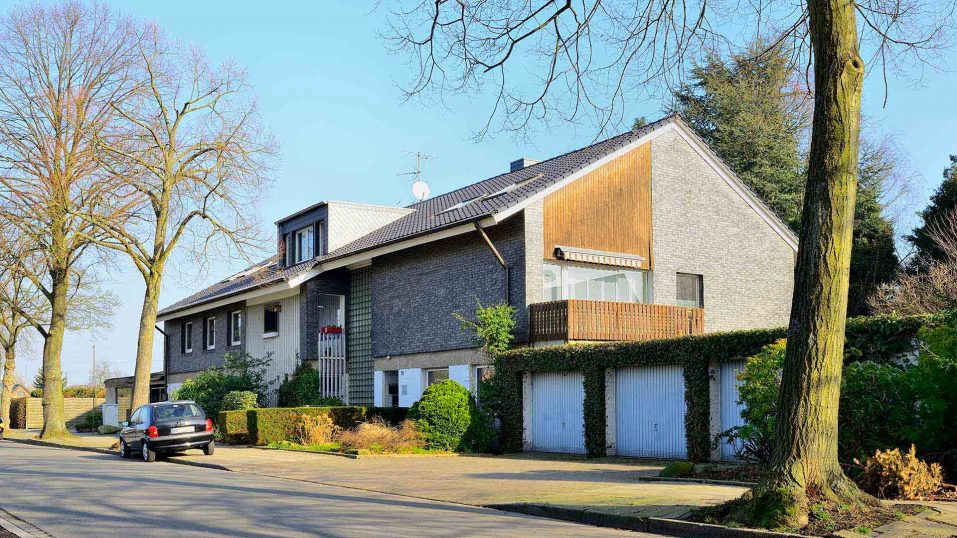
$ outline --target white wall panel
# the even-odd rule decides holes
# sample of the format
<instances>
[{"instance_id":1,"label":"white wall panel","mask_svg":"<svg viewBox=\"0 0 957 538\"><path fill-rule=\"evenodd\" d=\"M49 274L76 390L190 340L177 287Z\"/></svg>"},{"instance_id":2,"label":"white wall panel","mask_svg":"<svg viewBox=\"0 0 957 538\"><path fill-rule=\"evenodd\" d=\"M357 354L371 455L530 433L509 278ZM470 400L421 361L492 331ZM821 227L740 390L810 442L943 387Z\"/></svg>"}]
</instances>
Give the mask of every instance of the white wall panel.
<instances>
[{"instance_id":1,"label":"white wall panel","mask_svg":"<svg viewBox=\"0 0 957 538\"><path fill-rule=\"evenodd\" d=\"M297 365L299 352L300 332L299 295L278 299L281 310L279 314L279 335L269 338L263 338L264 310L267 304L252 305L246 308L246 350L252 356L258 358L265 357L270 354L271 362L267 369L266 380L274 380L267 399L269 406L277 406L276 392L285 375L293 373Z\"/></svg>"}]
</instances>

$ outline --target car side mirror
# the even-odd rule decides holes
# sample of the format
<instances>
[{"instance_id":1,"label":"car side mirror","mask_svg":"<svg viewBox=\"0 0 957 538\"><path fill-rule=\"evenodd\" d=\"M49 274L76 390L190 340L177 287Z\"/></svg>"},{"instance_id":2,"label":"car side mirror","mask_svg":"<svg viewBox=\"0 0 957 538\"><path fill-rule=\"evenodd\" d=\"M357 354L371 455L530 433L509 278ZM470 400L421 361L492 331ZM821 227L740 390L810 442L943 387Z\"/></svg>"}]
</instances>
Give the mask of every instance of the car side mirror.
<instances>
[{"instance_id":1,"label":"car side mirror","mask_svg":"<svg viewBox=\"0 0 957 538\"><path fill-rule=\"evenodd\" d=\"M120 423L120 426L126 428L124 427L129 427L130 423L128 421L124 421Z\"/></svg>"}]
</instances>

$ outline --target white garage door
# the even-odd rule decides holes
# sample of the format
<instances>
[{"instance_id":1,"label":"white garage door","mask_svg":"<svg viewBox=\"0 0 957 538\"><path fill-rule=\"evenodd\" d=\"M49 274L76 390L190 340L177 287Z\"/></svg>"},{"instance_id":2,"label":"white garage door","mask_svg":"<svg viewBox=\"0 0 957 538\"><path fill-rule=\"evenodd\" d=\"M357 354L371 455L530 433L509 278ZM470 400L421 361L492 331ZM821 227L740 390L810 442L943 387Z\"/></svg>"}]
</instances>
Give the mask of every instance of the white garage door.
<instances>
[{"instance_id":1,"label":"white garage door","mask_svg":"<svg viewBox=\"0 0 957 538\"><path fill-rule=\"evenodd\" d=\"M744 420L740 417L744 406L738 403L739 395L738 388L741 382L737 380L737 376L744 371L745 360L720 364L720 409L721 431L723 432L733 427L744 425ZM722 460L736 460L736 446L725 439L721 446Z\"/></svg>"},{"instance_id":2,"label":"white garage door","mask_svg":"<svg viewBox=\"0 0 957 538\"><path fill-rule=\"evenodd\" d=\"M583 409L584 396L583 379L581 372L537 372L532 374L531 387L531 448L536 451L574 453L585 453Z\"/></svg>"},{"instance_id":3,"label":"white garage door","mask_svg":"<svg viewBox=\"0 0 957 538\"><path fill-rule=\"evenodd\" d=\"M685 406L683 371L680 366L623 367L616 371L616 446L618 455L661 458L687 458L685 427Z\"/></svg>"}]
</instances>

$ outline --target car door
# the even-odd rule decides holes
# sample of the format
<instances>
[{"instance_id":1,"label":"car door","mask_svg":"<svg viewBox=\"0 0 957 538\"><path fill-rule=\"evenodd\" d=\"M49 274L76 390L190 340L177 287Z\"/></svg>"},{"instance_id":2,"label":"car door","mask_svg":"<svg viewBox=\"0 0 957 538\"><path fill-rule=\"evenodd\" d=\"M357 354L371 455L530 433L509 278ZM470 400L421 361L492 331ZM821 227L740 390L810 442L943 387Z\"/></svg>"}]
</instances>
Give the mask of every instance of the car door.
<instances>
[{"instance_id":1,"label":"car door","mask_svg":"<svg viewBox=\"0 0 957 538\"><path fill-rule=\"evenodd\" d=\"M121 431L120 436L127 445L132 447L136 441L135 434L134 434L136 425L140 415L142 407L136 409L131 415L126 425Z\"/></svg>"},{"instance_id":2,"label":"car door","mask_svg":"<svg viewBox=\"0 0 957 538\"><path fill-rule=\"evenodd\" d=\"M140 415L139 420L136 426L135 433L137 437L137 446L141 451L146 438L146 431L151 423L151 416L150 412L151 408L148 404L140 408Z\"/></svg>"}]
</instances>

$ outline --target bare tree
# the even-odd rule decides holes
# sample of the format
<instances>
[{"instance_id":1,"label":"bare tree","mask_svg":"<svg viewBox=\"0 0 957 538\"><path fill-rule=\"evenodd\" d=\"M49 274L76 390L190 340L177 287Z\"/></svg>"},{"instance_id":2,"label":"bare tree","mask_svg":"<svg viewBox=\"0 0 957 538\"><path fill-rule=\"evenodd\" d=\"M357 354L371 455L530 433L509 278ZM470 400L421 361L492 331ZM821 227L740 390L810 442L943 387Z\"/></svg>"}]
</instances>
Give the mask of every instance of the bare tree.
<instances>
[{"instance_id":1,"label":"bare tree","mask_svg":"<svg viewBox=\"0 0 957 538\"><path fill-rule=\"evenodd\" d=\"M168 40L157 26L149 26L136 48L136 77L144 82L135 96L116 108L124 123L123 135L99 140L100 161L122 187L103 194L109 206L120 208L130 200L140 200L120 226L110 215L91 207L85 217L94 226L95 244L128 254L146 284L139 326L132 407L149 402L149 384L157 311L164 272L177 249L184 250L202 264L208 256L234 252L246 257L266 244L257 224L257 203L268 189L268 175L275 152L275 140L262 129L257 105L251 98L245 72L231 65L211 66L200 51Z\"/></svg>"},{"instance_id":2,"label":"bare tree","mask_svg":"<svg viewBox=\"0 0 957 538\"><path fill-rule=\"evenodd\" d=\"M30 341L25 330L30 328L33 322L41 313L44 307L44 300L15 264L1 264L0 269L0 346L3 350L2 393L0 397L0 416L9 421L13 387L16 376L16 358L18 350L28 348Z\"/></svg>"},{"instance_id":3,"label":"bare tree","mask_svg":"<svg viewBox=\"0 0 957 538\"><path fill-rule=\"evenodd\" d=\"M35 325L43 337L44 415L43 439L68 435L63 415L60 357L64 333L68 322L68 305L96 274L83 262L93 244L89 224L77 214L96 213L103 209L120 215L124 207L107 207L101 203L102 193L112 190L111 177L103 173L96 158L96 140L108 139L117 122L116 106L137 89L128 74L135 58L133 45L138 42L137 30L128 18L112 14L104 5L69 2L61 4L15 7L0 20L0 213L0 217L17 228L29 248L17 255L29 259L32 270L25 274L49 304L48 321Z\"/></svg>"},{"instance_id":4,"label":"bare tree","mask_svg":"<svg viewBox=\"0 0 957 538\"><path fill-rule=\"evenodd\" d=\"M497 120L505 130L523 130L535 121L591 119L599 132L621 122L625 101L639 97L646 90L680 77L689 61L720 48L735 48L742 35L742 21L755 21L755 34L771 47L787 46L796 65L809 65L807 76L813 78L814 102L809 160L787 350L780 393L776 443L771 471L740 516L755 525L802 527L807 524L811 499L865 509L873 502L843 474L837 459L837 421L848 291L848 278L857 177L861 97L865 66L861 53L882 71L911 62L929 62L953 24L954 0L806 0L802 2L670 2L662 0L394 0L391 4L391 26L387 35L396 51L407 53L414 76L406 95L424 97L452 92L473 92L491 80L496 101L481 135Z\"/></svg>"},{"instance_id":5,"label":"bare tree","mask_svg":"<svg viewBox=\"0 0 957 538\"><path fill-rule=\"evenodd\" d=\"M926 259L919 266L925 270L913 273L902 273L896 282L884 286L878 290L870 300L872 306L876 312L919 315L957 309L957 210L953 210L948 217L930 225L930 236L942 255L940 260Z\"/></svg>"}]
</instances>

